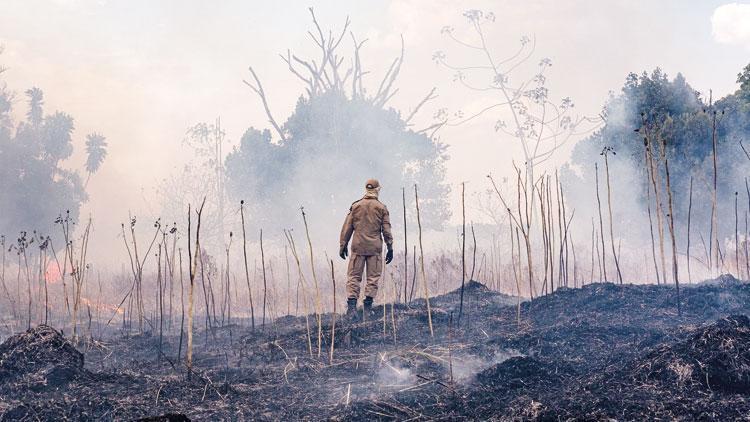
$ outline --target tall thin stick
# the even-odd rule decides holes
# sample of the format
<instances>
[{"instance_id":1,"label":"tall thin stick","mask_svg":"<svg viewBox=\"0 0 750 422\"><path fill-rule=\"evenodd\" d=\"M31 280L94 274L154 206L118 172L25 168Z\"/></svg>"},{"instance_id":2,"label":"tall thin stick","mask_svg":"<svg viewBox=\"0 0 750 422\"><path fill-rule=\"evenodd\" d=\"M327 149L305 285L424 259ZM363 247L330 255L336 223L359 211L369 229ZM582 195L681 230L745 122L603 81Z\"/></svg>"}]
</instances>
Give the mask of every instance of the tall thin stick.
<instances>
[{"instance_id":1,"label":"tall thin stick","mask_svg":"<svg viewBox=\"0 0 750 422\"><path fill-rule=\"evenodd\" d=\"M418 229L418 234L420 253L420 267L423 283L427 312L429 329L431 338L434 338L434 334L431 313L428 285L425 271L424 260L424 255L422 239L422 232L417 185L415 183L414 187Z\"/></svg>"},{"instance_id":2,"label":"tall thin stick","mask_svg":"<svg viewBox=\"0 0 750 422\"><path fill-rule=\"evenodd\" d=\"M476 237L473 224L473 220L470 224L471 231L473 240L472 259L472 268L470 274L469 281L473 280L474 278L474 274L476 266L476 260L477 244ZM481 277L481 267L480 270L480 274L479 274Z\"/></svg>"},{"instance_id":3,"label":"tall thin stick","mask_svg":"<svg viewBox=\"0 0 750 422\"><path fill-rule=\"evenodd\" d=\"M205 204L205 196L200 207L197 211L197 225L195 235L196 235L194 252L191 251L191 208L188 204L188 246L189 266L190 270L189 277L190 280L188 304L188 322L187 335L188 333L186 362L188 379L190 378L192 371L193 337L193 314L194 310L193 305L194 287L197 270L198 259L200 251L200 231L202 211Z\"/></svg>"},{"instance_id":4,"label":"tall thin stick","mask_svg":"<svg viewBox=\"0 0 750 422\"><path fill-rule=\"evenodd\" d=\"M591 245L591 268L590 283L594 283L594 265L595 259L594 261L595 239L595 230L594 221L592 217Z\"/></svg>"},{"instance_id":5,"label":"tall thin stick","mask_svg":"<svg viewBox=\"0 0 750 422\"><path fill-rule=\"evenodd\" d=\"M265 328L266 312L267 290L267 284L266 271L264 251L263 244L263 232L261 228L260 233L260 245L262 266L263 288L263 306L262 327L263 331Z\"/></svg>"},{"instance_id":6,"label":"tall thin stick","mask_svg":"<svg viewBox=\"0 0 750 422\"><path fill-rule=\"evenodd\" d=\"M253 298L249 275L247 255L247 248L246 235L244 213L244 200L241 200L240 205L241 220L242 224L243 244L243 251L244 265L250 305L251 317L251 326L254 331L255 327L253 299Z\"/></svg>"},{"instance_id":7,"label":"tall thin stick","mask_svg":"<svg viewBox=\"0 0 750 422\"><path fill-rule=\"evenodd\" d=\"M672 251L673 276L676 288L678 316L681 316L681 302L679 284L677 255L674 224L673 203L673 198L670 180L670 176L668 162L668 158L666 152L666 139L662 137L662 158L664 163L666 182L667 186L669 213L669 225L671 241Z\"/></svg>"},{"instance_id":8,"label":"tall thin stick","mask_svg":"<svg viewBox=\"0 0 750 422\"><path fill-rule=\"evenodd\" d=\"M685 255L687 255L688 275L688 283L693 283L693 277L690 273L690 218L693 212L693 176L690 176L690 192L688 195L688 224L687 241L687 245L685 248ZM653 240L653 232L651 236ZM649 218L651 217L649 214ZM653 262L656 263L656 261Z\"/></svg>"},{"instance_id":9,"label":"tall thin stick","mask_svg":"<svg viewBox=\"0 0 750 422\"><path fill-rule=\"evenodd\" d=\"M711 242L710 246L713 263L713 269L719 268L719 255L718 216L717 187L718 174L717 155L717 111L713 108L712 95L712 90L710 90L709 99L709 108L712 113L712 153L713 175L711 221Z\"/></svg>"},{"instance_id":10,"label":"tall thin stick","mask_svg":"<svg viewBox=\"0 0 750 422\"><path fill-rule=\"evenodd\" d=\"M464 291L466 275L466 271L465 254L466 244L465 203L465 184L463 181L461 185L462 187L461 197L462 209L462 233L461 237L462 241L462 261L461 259L462 267L462 279L460 293L460 304L458 317L457 322L460 326L463 308L464 295Z\"/></svg>"},{"instance_id":11,"label":"tall thin stick","mask_svg":"<svg viewBox=\"0 0 750 422\"><path fill-rule=\"evenodd\" d=\"M517 323L520 327L520 307L521 299L520 286L519 275L520 269L517 270L516 266L515 243L513 229L513 224L511 218L508 219L509 225L509 229L511 245L511 264L515 282L517 290L516 294L517 298ZM509 215L511 211L508 208ZM520 263L520 257L519 260Z\"/></svg>"},{"instance_id":12,"label":"tall thin stick","mask_svg":"<svg viewBox=\"0 0 750 422\"><path fill-rule=\"evenodd\" d=\"M316 292L315 298L316 314L318 329L318 357L321 357L322 339L322 323L320 293L315 270L313 251L309 230L306 218L306 214L303 207L300 208L303 218L309 249L311 270Z\"/></svg>"},{"instance_id":13,"label":"tall thin stick","mask_svg":"<svg viewBox=\"0 0 750 422\"><path fill-rule=\"evenodd\" d=\"M404 303L408 302L407 298L408 276L408 242L407 233L408 235L407 226L406 208L405 195L405 189L406 188L402 187L402 198L403 212L404 234Z\"/></svg>"},{"instance_id":14,"label":"tall thin stick","mask_svg":"<svg viewBox=\"0 0 750 422\"><path fill-rule=\"evenodd\" d=\"M417 261L416 256L417 258L416 249L416 245L413 246L412 262L412 266L414 269L412 276L412 280L410 292L409 297L409 301L413 300L415 293L415 288L417 281Z\"/></svg>"},{"instance_id":15,"label":"tall thin stick","mask_svg":"<svg viewBox=\"0 0 750 422\"><path fill-rule=\"evenodd\" d=\"M735 259L737 279L741 278L739 262L739 248L738 225L738 193L736 190L735 195L734 213L735 215Z\"/></svg>"},{"instance_id":16,"label":"tall thin stick","mask_svg":"<svg viewBox=\"0 0 750 422\"><path fill-rule=\"evenodd\" d=\"M288 249L287 245L284 245L285 262L286 266L287 284L287 315L291 315L291 278L289 262L288 253Z\"/></svg>"},{"instance_id":17,"label":"tall thin stick","mask_svg":"<svg viewBox=\"0 0 750 422\"><path fill-rule=\"evenodd\" d=\"M750 257L748 251L748 214L746 210L745 215L745 231L744 252L745 256L746 278L748 280L750 280ZM748 211L750 211L750 185L748 185L748 181L745 177L745 183L748 201Z\"/></svg>"},{"instance_id":18,"label":"tall thin stick","mask_svg":"<svg viewBox=\"0 0 750 422\"><path fill-rule=\"evenodd\" d=\"M661 180L660 173L655 162L654 157L653 143L649 139L649 134L646 129L644 136L644 143L646 155L647 169L647 174L653 188L655 205L655 211L657 218L657 225L659 240L659 247L661 266L661 281L666 284L667 282L666 261L664 247L664 224L663 220L664 216L663 207L660 195L660 190ZM644 125L645 128L645 120Z\"/></svg>"},{"instance_id":19,"label":"tall thin stick","mask_svg":"<svg viewBox=\"0 0 750 422\"><path fill-rule=\"evenodd\" d=\"M180 335L178 348L177 361L179 361L181 357L181 352L183 343L184 329L185 316L184 297L184 280L183 275L182 254L182 250L180 247L178 251L179 257L180 286L181 312Z\"/></svg>"},{"instance_id":20,"label":"tall thin stick","mask_svg":"<svg viewBox=\"0 0 750 422\"><path fill-rule=\"evenodd\" d=\"M651 244L652 255L655 271L656 280L656 284L659 285L660 283L660 274L656 256L656 252L655 245L653 223L651 205L651 184L649 180L646 184L647 188L647 211L649 220L649 224ZM648 161L648 151L647 148L644 152L647 163ZM650 169L647 168L648 175L647 176L650 180ZM689 244L689 231L688 233L688 246ZM691 188L692 186L692 179L691 181Z\"/></svg>"},{"instance_id":21,"label":"tall thin stick","mask_svg":"<svg viewBox=\"0 0 750 422\"><path fill-rule=\"evenodd\" d=\"M604 238L603 221L602 217L601 204L599 192L598 166L596 162L595 165L596 194L600 227L601 243L602 247L601 251L602 257L602 262L604 277L604 281L607 282L606 261L605 250L606 248Z\"/></svg>"},{"instance_id":22,"label":"tall thin stick","mask_svg":"<svg viewBox=\"0 0 750 422\"><path fill-rule=\"evenodd\" d=\"M615 265L619 284L623 282L620 268L618 255L615 250L614 241L613 226L614 224L613 219L611 195L611 187L608 162L608 156L611 151L614 155L616 153L610 148L606 146L603 152L605 164L605 169L607 188L608 214L609 214L610 238Z\"/></svg>"},{"instance_id":23,"label":"tall thin stick","mask_svg":"<svg viewBox=\"0 0 750 422\"><path fill-rule=\"evenodd\" d=\"M331 274L332 283L333 287L333 310L331 326L331 336L329 360L329 365L332 365L333 361L334 350L335 342L335 335L336 311L336 287L334 267L333 260L330 260Z\"/></svg>"},{"instance_id":24,"label":"tall thin stick","mask_svg":"<svg viewBox=\"0 0 750 422\"><path fill-rule=\"evenodd\" d=\"M290 230L284 230L284 234L286 238L296 264L298 271L298 286L302 286L302 293L304 308L307 344L309 353L312 358L313 355L311 337L307 296L304 277L299 256L296 250L296 246Z\"/></svg>"}]
</instances>

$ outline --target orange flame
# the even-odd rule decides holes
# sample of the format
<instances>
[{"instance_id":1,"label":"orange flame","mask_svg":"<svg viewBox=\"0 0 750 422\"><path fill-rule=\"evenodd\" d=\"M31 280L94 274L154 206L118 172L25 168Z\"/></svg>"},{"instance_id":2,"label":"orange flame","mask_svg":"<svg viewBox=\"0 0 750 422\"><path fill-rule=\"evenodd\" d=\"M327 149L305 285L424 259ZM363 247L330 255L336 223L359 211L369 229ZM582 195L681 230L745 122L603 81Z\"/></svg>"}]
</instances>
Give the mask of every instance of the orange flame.
<instances>
[{"instance_id":1,"label":"orange flame","mask_svg":"<svg viewBox=\"0 0 750 422\"><path fill-rule=\"evenodd\" d=\"M55 284L61 281L62 277L62 273L60 268L56 262L50 262L47 266L44 276L47 283L51 284Z\"/></svg>"}]
</instances>

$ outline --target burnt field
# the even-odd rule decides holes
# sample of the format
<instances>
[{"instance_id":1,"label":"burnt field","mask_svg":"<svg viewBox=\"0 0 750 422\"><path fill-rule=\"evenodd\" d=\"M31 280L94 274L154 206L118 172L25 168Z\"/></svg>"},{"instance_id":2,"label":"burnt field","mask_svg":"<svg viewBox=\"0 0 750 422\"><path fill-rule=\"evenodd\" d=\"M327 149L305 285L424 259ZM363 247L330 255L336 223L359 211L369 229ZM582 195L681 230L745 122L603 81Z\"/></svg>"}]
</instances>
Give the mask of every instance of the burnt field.
<instances>
[{"instance_id":1,"label":"burnt field","mask_svg":"<svg viewBox=\"0 0 750 422\"><path fill-rule=\"evenodd\" d=\"M458 321L459 294L455 292L431 299L434 338L430 336L424 300L375 308L377 319L354 324L336 319L331 356L331 314L324 315L320 354L312 315L309 319L311 337L308 341L306 318L283 317L261 330L235 324L196 334L194 372L188 377L178 355L179 337L164 337L160 350L158 335L128 336L113 330L101 339L83 341L75 348L52 327L41 326L9 338L0 347L0 415L3 420L128 420L146 418L153 420L239 420L352 419L593 420L728 420L748 418L750 408L750 285L727 277L682 288L682 316L677 316L674 289L668 286L592 284L579 289L565 289L520 305L520 326L516 298L494 293L475 281L467 284L462 319Z\"/></svg>"}]
</instances>

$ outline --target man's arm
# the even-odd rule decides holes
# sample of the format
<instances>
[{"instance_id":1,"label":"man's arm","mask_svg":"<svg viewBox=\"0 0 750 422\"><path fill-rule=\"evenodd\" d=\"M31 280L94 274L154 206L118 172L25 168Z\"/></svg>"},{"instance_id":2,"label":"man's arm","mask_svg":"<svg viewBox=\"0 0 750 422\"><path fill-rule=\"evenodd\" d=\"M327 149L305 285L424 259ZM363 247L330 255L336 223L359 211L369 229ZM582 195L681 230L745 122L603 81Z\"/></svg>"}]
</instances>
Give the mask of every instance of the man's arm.
<instances>
[{"instance_id":1,"label":"man's arm","mask_svg":"<svg viewBox=\"0 0 750 422\"><path fill-rule=\"evenodd\" d=\"M388 248L392 250L393 238L391 231L391 226L389 214L387 207L384 207L384 211L382 223L382 230L383 238Z\"/></svg>"},{"instance_id":2,"label":"man's arm","mask_svg":"<svg viewBox=\"0 0 750 422\"><path fill-rule=\"evenodd\" d=\"M354 230L353 221L351 212L352 212L351 208L345 220L341 230L340 239L340 249L345 248L348 244L349 240L350 240Z\"/></svg>"}]
</instances>

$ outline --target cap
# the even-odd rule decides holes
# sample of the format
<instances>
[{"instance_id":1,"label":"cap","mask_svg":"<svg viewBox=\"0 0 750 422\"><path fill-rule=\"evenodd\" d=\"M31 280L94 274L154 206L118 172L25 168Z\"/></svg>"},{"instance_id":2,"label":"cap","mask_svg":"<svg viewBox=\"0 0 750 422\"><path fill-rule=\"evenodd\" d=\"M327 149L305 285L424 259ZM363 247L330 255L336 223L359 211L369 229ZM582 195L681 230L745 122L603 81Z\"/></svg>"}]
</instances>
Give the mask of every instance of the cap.
<instances>
[{"instance_id":1,"label":"cap","mask_svg":"<svg viewBox=\"0 0 750 422\"><path fill-rule=\"evenodd\" d=\"M366 186L364 186L368 189L375 189L380 188L380 185L378 180L374 179L370 179L366 181Z\"/></svg>"}]
</instances>

